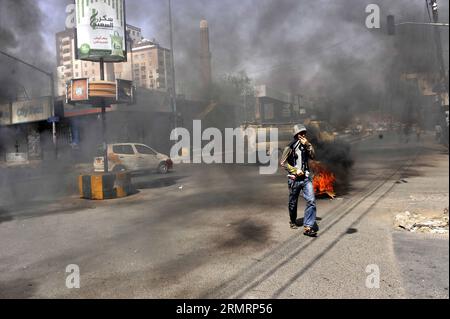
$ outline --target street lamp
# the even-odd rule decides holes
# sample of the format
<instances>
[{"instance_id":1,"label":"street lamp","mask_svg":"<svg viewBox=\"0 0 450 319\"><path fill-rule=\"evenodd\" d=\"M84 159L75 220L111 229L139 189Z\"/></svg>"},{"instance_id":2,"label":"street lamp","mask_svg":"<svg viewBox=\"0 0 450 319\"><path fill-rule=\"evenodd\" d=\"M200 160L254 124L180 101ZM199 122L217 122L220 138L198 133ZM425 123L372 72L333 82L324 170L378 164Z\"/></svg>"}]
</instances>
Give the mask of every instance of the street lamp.
<instances>
[{"instance_id":1,"label":"street lamp","mask_svg":"<svg viewBox=\"0 0 450 319\"><path fill-rule=\"evenodd\" d=\"M51 95L51 107L52 115L51 119L52 125L52 138L54 146L55 158L56 160L57 158L57 147L56 130L55 107L55 100L54 77L52 72L48 72L37 67L20 59L0 50L0 54L1 54L7 57L25 65L39 72L44 74L49 77L50 81Z\"/></svg>"}]
</instances>

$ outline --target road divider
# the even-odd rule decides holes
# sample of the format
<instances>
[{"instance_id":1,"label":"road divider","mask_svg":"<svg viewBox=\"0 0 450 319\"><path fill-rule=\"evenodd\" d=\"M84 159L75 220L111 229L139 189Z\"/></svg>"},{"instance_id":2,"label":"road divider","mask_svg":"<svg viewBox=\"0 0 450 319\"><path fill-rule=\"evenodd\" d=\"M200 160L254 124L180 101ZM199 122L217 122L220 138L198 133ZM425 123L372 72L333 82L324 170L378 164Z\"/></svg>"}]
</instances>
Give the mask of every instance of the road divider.
<instances>
[{"instance_id":1,"label":"road divider","mask_svg":"<svg viewBox=\"0 0 450 319\"><path fill-rule=\"evenodd\" d=\"M129 172L119 172L117 173L97 173L89 175L80 175L78 178L80 197L84 199L95 200L103 200L121 198L129 196L136 192L136 191L131 182L131 177Z\"/></svg>"}]
</instances>

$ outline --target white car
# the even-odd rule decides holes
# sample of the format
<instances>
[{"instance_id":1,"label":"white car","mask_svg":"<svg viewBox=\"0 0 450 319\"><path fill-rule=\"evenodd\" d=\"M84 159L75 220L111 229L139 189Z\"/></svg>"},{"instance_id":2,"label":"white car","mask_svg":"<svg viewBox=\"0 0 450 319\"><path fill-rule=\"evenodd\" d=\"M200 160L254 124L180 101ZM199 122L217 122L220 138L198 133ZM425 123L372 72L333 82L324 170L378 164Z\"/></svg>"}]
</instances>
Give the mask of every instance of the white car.
<instances>
[{"instance_id":1,"label":"white car","mask_svg":"<svg viewBox=\"0 0 450 319\"><path fill-rule=\"evenodd\" d=\"M121 143L117 144L108 144L108 170L112 172L129 171L140 171L157 170L159 173L164 174L168 173L173 167L173 162L169 157L156 151L147 145L134 143ZM104 172L104 156L99 156L94 158L94 168L95 172Z\"/></svg>"}]
</instances>

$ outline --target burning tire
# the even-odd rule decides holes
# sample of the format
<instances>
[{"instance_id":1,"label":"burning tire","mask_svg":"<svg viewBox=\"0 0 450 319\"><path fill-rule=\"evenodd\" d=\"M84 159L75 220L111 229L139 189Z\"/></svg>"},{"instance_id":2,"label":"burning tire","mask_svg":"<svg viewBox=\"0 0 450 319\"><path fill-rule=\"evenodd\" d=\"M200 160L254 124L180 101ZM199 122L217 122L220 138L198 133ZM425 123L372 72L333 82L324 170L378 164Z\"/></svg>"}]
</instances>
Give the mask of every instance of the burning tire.
<instances>
[{"instance_id":1,"label":"burning tire","mask_svg":"<svg viewBox=\"0 0 450 319\"><path fill-rule=\"evenodd\" d=\"M313 185L315 194L317 196L328 196L333 199L336 197L335 188L336 176L322 164L315 161L311 163L311 167L314 173Z\"/></svg>"}]
</instances>

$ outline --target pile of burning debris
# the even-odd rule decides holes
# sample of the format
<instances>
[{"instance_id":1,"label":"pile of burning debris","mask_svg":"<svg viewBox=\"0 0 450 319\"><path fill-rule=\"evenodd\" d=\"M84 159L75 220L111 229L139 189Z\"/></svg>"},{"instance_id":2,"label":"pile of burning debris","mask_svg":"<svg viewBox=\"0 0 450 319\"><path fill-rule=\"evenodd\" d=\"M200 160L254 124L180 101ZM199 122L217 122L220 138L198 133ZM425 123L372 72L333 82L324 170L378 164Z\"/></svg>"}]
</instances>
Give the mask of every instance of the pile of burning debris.
<instances>
[{"instance_id":1,"label":"pile of burning debris","mask_svg":"<svg viewBox=\"0 0 450 319\"><path fill-rule=\"evenodd\" d=\"M316 196L321 197L329 197L333 199L344 190L347 188L350 182L349 178L354 162L352 156L351 146L348 142L337 140L325 140L318 129L313 127L308 127L310 142L314 145L316 152L316 158L321 162L311 161L310 165L311 169L314 173L314 177L313 184Z\"/></svg>"},{"instance_id":2,"label":"pile of burning debris","mask_svg":"<svg viewBox=\"0 0 450 319\"><path fill-rule=\"evenodd\" d=\"M443 234L448 234L449 230L449 222L448 209L445 209L443 214L441 216L431 217L427 217L420 214L414 213L410 213L409 211L396 215L394 223L395 227L412 232L422 233Z\"/></svg>"},{"instance_id":3,"label":"pile of burning debris","mask_svg":"<svg viewBox=\"0 0 450 319\"><path fill-rule=\"evenodd\" d=\"M316 196L328 196L332 199L336 198L335 187L336 177L334 173L333 173L323 164L319 162L312 161L310 165L314 173L313 185Z\"/></svg>"}]
</instances>

